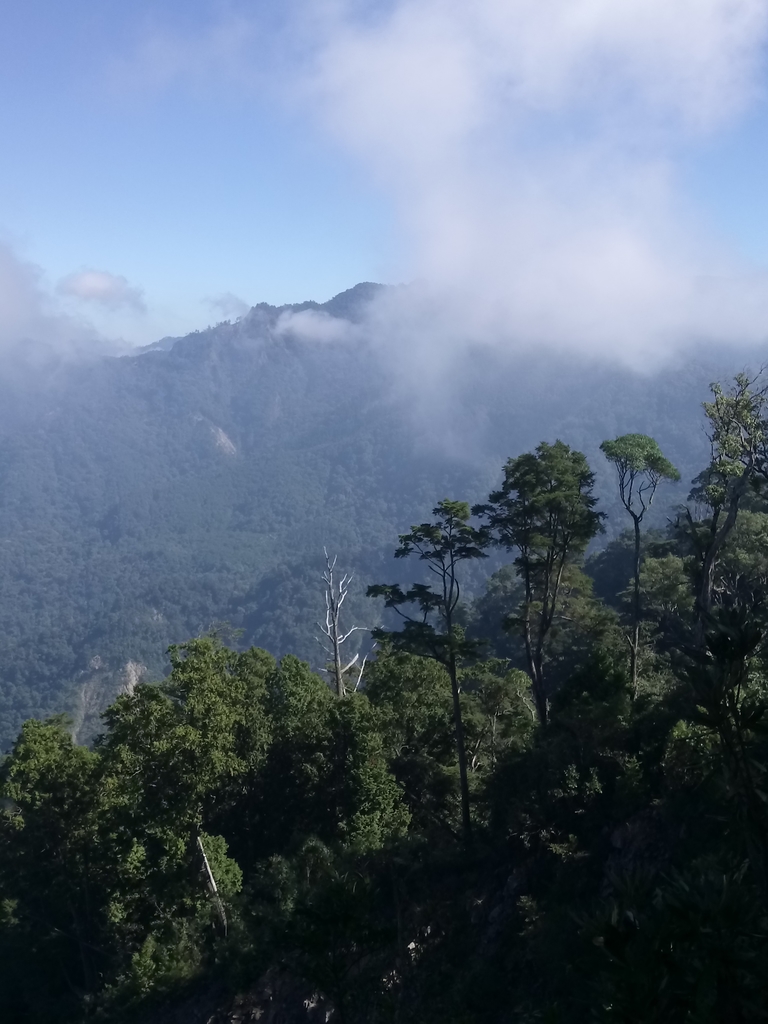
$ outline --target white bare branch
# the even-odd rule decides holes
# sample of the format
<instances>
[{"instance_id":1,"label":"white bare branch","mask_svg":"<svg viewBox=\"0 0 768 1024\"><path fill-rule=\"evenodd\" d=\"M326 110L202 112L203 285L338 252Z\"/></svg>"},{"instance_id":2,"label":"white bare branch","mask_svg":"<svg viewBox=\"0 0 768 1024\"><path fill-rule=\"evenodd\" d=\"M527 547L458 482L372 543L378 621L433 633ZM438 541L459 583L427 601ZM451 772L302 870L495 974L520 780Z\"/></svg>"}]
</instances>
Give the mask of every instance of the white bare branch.
<instances>
[{"instance_id":1,"label":"white bare branch","mask_svg":"<svg viewBox=\"0 0 768 1024\"><path fill-rule=\"evenodd\" d=\"M355 654L351 660L342 670L345 673L351 669L353 665L357 662L360 653Z\"/></svg>"},{"instance_id":2,"label":"white bare branch","mask_svg":"<svg viewBox=\"0 0 768 1024\"><path fill-rule=\"evenodd\" d=\"M354 577L353 573L345 573L338 578L335 573L337 556L331 558L324 546L325 568L322 574L322 579L325 585L325 602L326 608L325 623L316 623L319 629L325 639L315 638L329 659L326 670L333 680L334 688L338 696L344 696L346 692L345 677L357 663L357 654L346 666L343 662L341 650L342 646L355 632L364 631L366 627L354 625L345 631L341 625L341 612Z\"/></svg>"},{"instance_id":3,"label":"white bare branch","mask_svg":"<svg viewBox=\"0 0 768 1024\"><path fill-rule=\"evenodd\" d=\"M222 924L225 936L227 935L228 925L225 909L219 893L217 884L213 873L202 841L202 837L198 834L197 839L197 843L201 854L208 887L211 895L212 901Z\"/></svg>"},{"instance_id":4,"label":"white bare branch","mask_svg":"<svg viewBox=\"0 0 768 1024\"><path fill-rule=\"evenodd\" d=\"M360 666L357 679L355 685L354 692L357 692L362 682L364 672L367 661L370 656L376 648L377 644L374 643L370 651L366 653Z\"/></svg>"}]
</instances>

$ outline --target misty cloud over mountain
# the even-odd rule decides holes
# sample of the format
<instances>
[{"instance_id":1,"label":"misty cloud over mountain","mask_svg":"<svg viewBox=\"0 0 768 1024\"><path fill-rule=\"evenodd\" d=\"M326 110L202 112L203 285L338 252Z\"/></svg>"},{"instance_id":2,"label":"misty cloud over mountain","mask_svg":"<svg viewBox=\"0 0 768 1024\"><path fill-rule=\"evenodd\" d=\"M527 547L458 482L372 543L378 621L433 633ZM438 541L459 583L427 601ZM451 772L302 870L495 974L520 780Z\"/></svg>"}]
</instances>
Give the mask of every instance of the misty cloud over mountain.
<instances>
[{"instance_id":1,"label":"misty cloud over mountain","mask_svg":"<svg viewBox=\"0 0 768 1024\"><path fill-rule=\"evenodd\" d=\"M398 298L403 305L392 314L408 335L407 348L422 345L437 353L460 338L525 347L544 344L611 357L640 366L665 357L671 347L703 341L754 343L764 339L768 320L768 276L730 250L702 218L697 223L681 192L679 162L705 139L737 121L762 90L760 58L768 29L768 9L757 0L709 0L671 5L661 0L613 4L605 0L553 0L543 3L484 0L471 6L422 0L399 0L377 9L342 3L323 8L310 23L319 41L303 94L329 132L358 159L395 202L410 245L410 275L425 285Z\"/></svg>"}]
</instances>

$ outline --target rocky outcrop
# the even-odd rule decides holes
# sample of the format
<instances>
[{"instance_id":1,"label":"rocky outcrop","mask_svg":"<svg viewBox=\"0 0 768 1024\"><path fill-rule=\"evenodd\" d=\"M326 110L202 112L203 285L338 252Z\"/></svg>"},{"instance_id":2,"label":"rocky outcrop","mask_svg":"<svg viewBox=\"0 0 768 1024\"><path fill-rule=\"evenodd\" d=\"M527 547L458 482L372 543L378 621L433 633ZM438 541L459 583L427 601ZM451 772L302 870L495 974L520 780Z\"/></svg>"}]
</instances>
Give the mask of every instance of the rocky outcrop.
<instances>
[{"instance_id":1,"label":"rocky outcrop","mask_svg":"<svg viewBox=\"0 0 768 1024\"><path fill-rule=\"evenodd\" d=\"M73 709L72 735L76 742L86 744L92 741L102 730L101 714L122 693L133 693L137 685L146 679L147 667L139 662L130 659L117 669L113 668L106 664L99 655L95 655L78 681Z\"/></svg>"}]
</instances>

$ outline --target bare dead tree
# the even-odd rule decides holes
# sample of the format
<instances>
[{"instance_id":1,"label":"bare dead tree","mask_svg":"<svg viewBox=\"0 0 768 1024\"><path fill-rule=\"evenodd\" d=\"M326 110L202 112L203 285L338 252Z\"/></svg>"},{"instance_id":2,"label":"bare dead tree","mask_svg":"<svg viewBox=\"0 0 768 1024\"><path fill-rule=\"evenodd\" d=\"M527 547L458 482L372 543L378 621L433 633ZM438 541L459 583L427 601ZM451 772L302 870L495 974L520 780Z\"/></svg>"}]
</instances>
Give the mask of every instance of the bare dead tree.
<instances>
[{"instance_id":1,"label":"bare dead tree","mask_svg":"<svg viewBox=\"0 0 768 1024\"><path fill-rule=\"evenodd\" d=\"M332 680L334 689L338 697L344 697L348 690L347 679L352 670L356 669L356 680L351 689L355 692L361 684L364 668L370 652L363 659L362 663L358 664L360 654L356 654L345 664L342 649L343 645L355 632L365 631L366 627L354 625L346 631L341 628L341 611L353 578L352 574L345 574L338 579L335 573L337 556L331 558L324 547L326 566L322 576L325 586L325 596L326 610L325 623L316 623L324 636L315 638L328 657L327 670Z\"/></svg>"}]
</instances>

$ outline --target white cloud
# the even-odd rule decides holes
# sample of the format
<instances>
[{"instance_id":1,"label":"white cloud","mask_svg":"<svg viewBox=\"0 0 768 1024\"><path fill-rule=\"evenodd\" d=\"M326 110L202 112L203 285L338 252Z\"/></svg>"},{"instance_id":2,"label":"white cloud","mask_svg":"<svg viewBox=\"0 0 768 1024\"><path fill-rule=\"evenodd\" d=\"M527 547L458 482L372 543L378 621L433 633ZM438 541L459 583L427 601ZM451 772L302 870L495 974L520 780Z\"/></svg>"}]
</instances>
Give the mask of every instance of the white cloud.
<instances>
[{"instance_id":1,"label":"white cloud","mask_svg":"<svg viewBox=\"0 0 768 1024\"><path fill-rule=\"evenodd\" d=\"M250 308L249 304L239 297L231 292L227 292L204 301L212 309L228 319L242 317L248 312Z\"/></svg>"},{"instance_id":2,"label":"white cloud","mask_svg":"<svg viewBox=\"0 0 768 1024\"><path fill-rule=\"evenodd\" d=\"M85 302L95 303L109 310L130 309L137 312L145 312L142 290L130 285L125 277L104 271L89 269L84 269L64 277L58 284L58 290L60 294L78 299Z\"/></svg>"},{"instance_id":3,"label":"white cloud","mask_svg":"<svg viewBox=\"0 0 768 1024\"><path fill-rule=\"evenodd\" d=\"M763 341L768 321L768 281L717 238L681 195L678 160L764 98L768 0L422 0L289 0L272 14L232 0L202 31L185 35L155 28L125 67L127 78L159 87L179 78L210 88L262 89L298 107L360 162L393 200L409 253L397 275L422 284L382 298L372 317L383 344L400 346L408 359L479 341L520 345L551 344L607 354L642 365L696 339ZM308 317L302 328L323 337L327 326Z\"/></svg>"},{"instance_id":4,"label":"white cloud","mask_svg":"<svg viewBox=\"0 0 768 1024\"><path fill-rule=\"evenodd\" d=\"M41 269L19 258L9 245L0 242L0 371L7 372L9 361L38 361L53 356L57 358L73 356L101 347L102 339L87 321L63 314L44 286Z\"/></svg>"},{"instance_id":5,"label":"white cloud","mask_svg":"<svg viewBox=\"0 0 768 1024\"><path fill-rule=\"evenodd\" d=\"M321 42L312 85L323 104L329 125L369 162L409 168L435 164L447 153L474 143L477 131L509 131L529 115L621 113L634 105L641 114L640 120L622 126L633 134L647 127L648 118L669 117L689 129L712 127L742 108L754 95L768 20L768 6L761 0L477 0L471 5L458 0L396 0L376 19L354 17L361 5L353 2L320 7L312 26Z\"/></svg>"},{"instance_id":6,"label":"white cloud","mask_svg":"<svg viewBox=\"0 0 768 1024\"><path fill-rule=\"evenodd\" d=\"M768 285L691 221L677 192L676 158L702 136L732 122L760 94L768 19L766 0L459 0L395 0L384 7L341 2L320 7L310 26L319 42L312 70L304 75L302 95L329 131L361 161L394 198L411 240L410 274L426 282L419 299L413 290L398 293L423 329L427 325L415 307L434 311L422 338L505 341L558 344L613 354L639 363L695 338L762 340L768 324Z\"/></svg>"},{"instance_id":7,"label":"white cloud","mask_svg":"<svg viewBox=\"0 0 768 1024\"><path fill-rule=\"evenodd\" d=\"M357 339L361 336L360 328L347 320L335 317L321 310L306 309L297 312L289 311L281 313L274 328L275 335L282 337L295 337L303 341L319 343L332 343L347 342Z\"/></svg>"}]
</instances>

